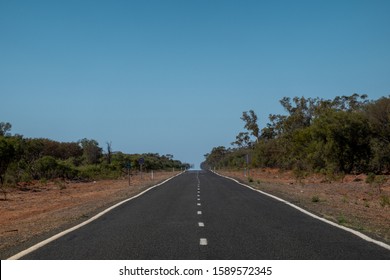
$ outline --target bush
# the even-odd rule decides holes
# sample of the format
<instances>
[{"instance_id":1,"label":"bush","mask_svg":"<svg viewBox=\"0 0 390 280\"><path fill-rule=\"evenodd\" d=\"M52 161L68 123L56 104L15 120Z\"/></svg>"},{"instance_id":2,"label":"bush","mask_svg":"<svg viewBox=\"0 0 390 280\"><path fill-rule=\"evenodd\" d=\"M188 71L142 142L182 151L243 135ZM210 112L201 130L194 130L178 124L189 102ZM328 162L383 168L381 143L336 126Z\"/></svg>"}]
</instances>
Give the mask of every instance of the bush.
<instances>
[{"instance_id":1,"label":"bush","mask_svg":"<svg viewBox=\"0 0 390 280\"><path fill-rule=\"evenodd\" d=\"M77 178L79 175L79 173L75 166L66 162L56 162L58 163L57 168L57 177L63 177L61 178L72 179L70 180Z\"/></svg>"},{"instance_id":2,"label":"bush","mask_svg":"<svg viewBox=\"0 0 390 280\"><path fill-rule=\"evenodd\" d=\"M109 164L101 163L103 164L93 165L88 165L80 167L79 168L79 176L81 179L88 180L111 179L117 179L121 174L121 169L119 169L113 164Z\"/></svg>"},{"instance_id":3,"label":"bush","mask_svg":"<svg viewBox=\"0 0 390 280\"><path fill-rule=\"evenodd\" d=\"M376 175L373 173L369 173L366 178L365 182L368 184L370 184L370 185L374 183Z\"/></svg>"},{"instance_id":4,"label":"bush","mask_svg":"<svg viewBox=\"0 0 390 280\"><path fill-rule=\"evenodd\" d=\"M319 196L315 195L317 196L313 196L312 198L312 202L316 203L319 202L320 202L320 200Z\"/></svg>"},{"instance_id":5,"label":"bush","mask_svg":"<svg viewBox=\"0 0 390 280\"><path fill-rule=\"evenodd\" d=\"M337 217L337 222L342 225L345 224L349 223L348 222L344 216L342 215Z\"/></svg>"},{"instance_id":6,"label":"bush","mask_svg":"<svg viewBox=\"0 0 390 280\"><path fill-rule=\"evenodd\" d=\"M387 182L387 178L383 175L375 175L374 173L370 173L367 175L366 182L366 183L370 184L373 187L377 187L379 193L381 193L383 185Z\"/></svg>"},{"instance_id":7,"label":"bush","mask_svg":"<svg viewBox=\"0 0 390 280\"><path fill-rule=\"evenodd\" d=\"M380 204L382 207L389 206L390 206L390 200L389 196L385 195L382 195L380 199Z\"/></svg>"},{"instance_id":8,"label":"bush","mask_svg":"<svg viewBox=\"0 0 390 280\"><path fill-rule=\"evenodd\" d=\"M101 173L101 170L99 165L87 165L79 168L79 175L82 179L89 180L94 180L98 179Z\"/></svg>"},{"instance_id":9,"label":"bush","mask_svg":"<svg viewBox=\"0 0 390 280\"><path fill-rule=\"evenodd\" d=\"M73 179L78 176L78 171L73 166L66 162L61 162L50 156L45 156L40 158L34 162L31 168L31 172L34 179L52 179L60 177L62 178Z\"/></svg>"},{"instance_id":10,"label":"bush","mask_svg":"<svg viewBox=\"0 0 390 280\"><path fill-rule=\"evenodd\" d=\"M55 178L57 174L57 166L58 166L57 162L55 158L51 156L44 156L44 157L37 159L34 163L31 168L34 179L39 179L43 178L48 179Z\"/></svg>"}]
</instances>

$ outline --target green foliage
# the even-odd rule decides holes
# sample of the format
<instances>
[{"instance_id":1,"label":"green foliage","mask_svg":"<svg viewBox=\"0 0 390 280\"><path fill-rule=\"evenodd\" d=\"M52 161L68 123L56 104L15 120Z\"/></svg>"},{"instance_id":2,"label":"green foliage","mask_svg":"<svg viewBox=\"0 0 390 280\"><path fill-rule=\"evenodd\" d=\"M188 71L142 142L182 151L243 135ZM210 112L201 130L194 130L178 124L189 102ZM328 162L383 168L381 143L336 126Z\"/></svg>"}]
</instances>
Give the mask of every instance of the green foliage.
<instances>
[{"instance_id":1,"label":"green foliage","mask_svg":"<svg viewBox=\"0 0 390 280\"><path fill-rule=\"evenodd\" d=\"M78 175L78 171L72 166L68 164L55 159L54 157L48 156L43 156L37 160L33 163L30 169L31 174L34 179L42 179L40 178L48 179L52 179L60 177L60 178L75 179Z\"/></svg>"},{"instance_id":2,"label":"green foliage","mask_svg":"<svg viewBox=\"0 0 390 280\"><path fill-rule=\"evenodd\" d=\"M253 110L243 113L242 119L245 123L244 127L248 132L241 132L233 143L239 148L233 149L222 147L215 147L206 157L203 168L220 167L238 168L244 166L245 162L241 159L243 154L250 154L250 167L267 167L292 170L299 181L311 172L322 172L330 181L342 179L347 174L365 173L384 174L390 172L390 98L384 97L378 100L368 101L366 95L354 94L350 96L339 96L330 101L319 98L308 98L300 97L290 98L286 97L279 101L287 114L269 114L269 121L264 128L260 130L261 134L253 145L247 145L249 135L254 136L258 130L257 123L257 117ZM381 184L375 183L380 188Z\"/></svg>"},{"instance_id":3,"label":"green foliage","mask_svg":"<svg viewBox=\"0 0 390 280\"><path fill-rule=\"evenodd\" d=\"M369 173L366 179L366 183L370 184L371 186L376 187L379 193L381 193L383 185L387 182L387 178L383 175L377 175L373 173Z\"/></svg>"},{"instance_id":4,"label":"green foliage","mask_svg":"<svg viewBox=\"0 0 390 280\"><path fill-rule=\"evenodd\" d=\"M3 137L4 136L0 136L0 186L3 187L4 180L4 176L7 170L9 165L13 160L15 156L15 149L8 139Z\"/></svg>"},{"instance_id":5,"label":"green foliage","mask_svg":"<svg viewBox=\"0 0 390 280\"><path fill-rule=\"evenodd\" d=\"M299 167L294 167L293 170L293 174L297 182L302 183L302 180L307 176L307 172L303 171L305 170Z\"/></svg>"},{"instance_id":6,"label":"green foliage","mask_svg":"<svg viewBox=\"0 0 390 280\"><path fill-rule=\"evenodd\" d=\"M313 203L317 203L321 201L320 200L319 196L315 195L316 196L313 196L311 200Z\"/></svg>"},{"instance_id":7,"label":"green foliage","mask_svg":"<svg viewBox=\"0 0 390 280\"><path fill-rule=\"evenodd\" d=\"M251 144L250 137L248 132L240 132L236 137L236 141L235 141L230 144L235 145L236 145L240 148L251 146Z\"/></svg>"},{"instance_id":8,"label":"green foliage","mask_svg":"<svg viewBox=\"0 0 390 280\"><path fill-rule=\"evenodd\" d=\"M350 173L353 171L358 172L362 172L366 170L371 156L370 149L370 132L368 122L361 113L338 111L332 111L321 116L315 120L312 126L312 132L313 140L317 142L322 148L322 159L326 166L334 166L336 172L341 172Z\"/></svg>"},{"instance_id":9,"label":"green foliage","mask_svg":"<svg viewBox=\"0 0 390 280\"><path fill-rule=\"evenodd\" d=\"M8 136L10 129L11 131L12 125L10 123L6 122L0 122L0 136Z\"/></svg>"},{"instance_id":10,"label":"green foliage","mask_svg":"<svg viewBox=\"0 0 390 280\"><path fill-rule=\"evenodd\" d=\"M57 177L57 169L58 165L56 159L53 157L49 156L45 156L36 160L33 165L31 169L33 173L33 177L36 179L41 178L49 179Z\"/></svg>"},{"instance_id":11,"label":"green foliage","mask_svg":"<svg viewBox=\"0 0 390 280\"><path fill-rule=\"evenodd\" d=\"M82 147L83 151L83 157L86 164L96 164L100 162L100 158L102 157L102 148L100 148L98 142L95 140L91 139L91 140L85 138L79 141Z\"/></svg>"},{"instance_id":12,"label":"green foliage","mask_svg":"<svg viewBox=\"0 0 390 280\"><path fill-rule=\"evenodd\" d=\"M389 206L390 206L390 197L386 195L382 195L380 198L380 204L382 207Z\"/></svg>"},{"instance_id":13,"label":"green foliage","mask_svg":"<svg viewBox=\"0 0 390 280\"><path fill-rule=\"evenodd\" d=\"M213 149L210 153L205 155L206 161L200 166L204 169L212 168L224 168L228 167L243 168L247 166L246 158L248 154L252 154L250 149L227 149L222 146L220 146Z\"/></svg>"},{"instance_id":14,"label":"green foliage","mask_svg":"<svg viewBox=\"0 0 390 280\"><path fill-rule=\"evenodd\" d=\"M374 183L376 176L374 173L370 172L367 176L365 181L366 183L371 185L372 184Z\"/></svg>"},{"instance_id":15,"label":"green foliage","mask_svg":"<svg viewBox=\"0 0 390 280\"><path fill-rule=\"evenodd\" d=\"M241 119L242 120L245 122L245 126L244 126L249 132L250 130L251 135L255 137L257 142L258 142L260 134L260 131L257 122L257 116L253 110L248 111L250 112L243 112ZM244 141L245 139L246 138L248 141L248 138L244 136Z\"/></svg>"},{"instance_id":16,"label":"green foliage","mask_svg":"<svg viewBox=\"0 0 390 280\"><path fill-rule=\"evenodd\" d=\"M85 180L97 180L102 178L103 176L102 171L102 167L99 165L84 165L79 168L79 172L80 178L84 179Z\"/></svg>"},{"instance_id":17,"label":"green foliage","mask_svg":"<svg viewBox=\"0 0 390 280\"><path fill-rule=\"evenodd\" d=\"M6 195L5 188L10 185L16 185L20 182L29 182L33 180L38 180L42 182L59 179L62 183L65 179L70 180L82 180L115 179L123 175L126 164L130 163L133 170L139 170L140 166L138 161L141 157L144 158L143 170L170 170L174 169L178 170L183 169L190 168L190 165L174 159L172 154L161 156L157 153L137 154L127 154L111 151L111 142L107 143L109 155L104 155L102 149L96 140L85 138L77 142L60 142L42 138L24 138L19 135L12 136L9 132L11 128L11 124L0 122L0 183L1 191Z\"/></svg>"},{"instance_id":18,"label":"green foliage","mask_svg":"<svg viewBox=\"0 0 390 280\"><path fill-rule=\"evenodd\" d=\"M2 134L0 137L0 189L4 196L4 200L7 200L7 189L6 191L7 186L4 183L4 177L9 166L12 162L14 160L15 154L15 149L11 143L10 142L8 138L1 136L6 133L8 129L7 130L8 125L4 125L1 122L1 126ZM9 128L10 130L10 126L9 124Z\"/></svg>"},{"instance_id":19,"label":"green foliage","mask_svg":"<svg viewBox=\"0 0 390 280\"><path fill-rule=\"evenodd\" d=\"M342 225L347 224L348 222L346 218L345 219L344 215L341 215L337 217L337 222Z\"/></svg>"}]
</instances>

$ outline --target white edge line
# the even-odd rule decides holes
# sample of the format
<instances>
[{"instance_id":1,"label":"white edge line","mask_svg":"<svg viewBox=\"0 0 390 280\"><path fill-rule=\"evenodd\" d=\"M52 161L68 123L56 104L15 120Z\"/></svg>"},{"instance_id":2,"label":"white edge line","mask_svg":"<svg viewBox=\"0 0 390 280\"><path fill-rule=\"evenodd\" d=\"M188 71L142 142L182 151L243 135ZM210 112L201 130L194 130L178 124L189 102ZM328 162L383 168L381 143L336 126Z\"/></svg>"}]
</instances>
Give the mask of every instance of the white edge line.
<instances>
[{"instance_id":1,"label":"white edge line","mask_svg":"<svg viewBox=\"0 0 390 280\"><path fill-rule=\"evenodd\" d=\"M105 214L117 207L144 194L145 193L159 186L164 184L174 178L184 173L185 171L173 176L158 184L154 185L140 193L134 196L124 200L112 206L97 214L91 218L73 227L59 233L30 247L8 258L8 260L17 260L30 253L38 249L59 238L86 225L96 220Z\"/></svg>"},{"instance_id":2,"label":"white edge line","mask_svg":"<svg viewBox=\"0 0 390 280\"><path fill-rule=\"evenodd\" d=\"M344 226L338 224L334 222L328 220L324 218L318 216L292 203L282 199L278 197L263 191L254 188L248 185L244 184L233 178L223 175L217 173L211 170L213 173L217 175L233 181L241 185L258 192L277 200L286 204L298 210L303 213L321 221L331 225L349 232L361 238L366 241L374 243L388 250L390 250L390 245L389 245L385 243L374 239L360 232Z\"/></svg>"}]
</instances>

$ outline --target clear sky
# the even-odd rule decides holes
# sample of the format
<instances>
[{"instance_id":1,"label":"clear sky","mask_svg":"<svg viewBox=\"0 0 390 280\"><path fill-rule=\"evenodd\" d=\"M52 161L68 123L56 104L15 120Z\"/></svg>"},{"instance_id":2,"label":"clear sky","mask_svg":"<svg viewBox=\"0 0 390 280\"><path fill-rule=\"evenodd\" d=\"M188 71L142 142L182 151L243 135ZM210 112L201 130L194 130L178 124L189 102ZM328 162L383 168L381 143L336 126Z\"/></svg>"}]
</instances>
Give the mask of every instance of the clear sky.
<instances>
[{"instance_id":1,"label":"clear sky","mask_svg":"<svg viewBox=\"0 0 390 280\"><path fill-rule=\"evenodd\" d=\"M14 132L29 137L42 137L60 141L76 141L83 138L96 139L103 148L106 141L112 141L112 149L130 153L156 152L162 154L172 153L177 159L198 165L204 159L203 155L219 144L228 146L243 129L242 112L252 109L257 113L261 127L265 124L270 113L283 113L278 101L285 96L297 96L331 98L338 95L367 94L372 99L390 95L390 1L339 1L223 0L129 0L83 1L79 0L41 1L0 0L0 121L11 122Z\"/></svg>"}]
</instances>

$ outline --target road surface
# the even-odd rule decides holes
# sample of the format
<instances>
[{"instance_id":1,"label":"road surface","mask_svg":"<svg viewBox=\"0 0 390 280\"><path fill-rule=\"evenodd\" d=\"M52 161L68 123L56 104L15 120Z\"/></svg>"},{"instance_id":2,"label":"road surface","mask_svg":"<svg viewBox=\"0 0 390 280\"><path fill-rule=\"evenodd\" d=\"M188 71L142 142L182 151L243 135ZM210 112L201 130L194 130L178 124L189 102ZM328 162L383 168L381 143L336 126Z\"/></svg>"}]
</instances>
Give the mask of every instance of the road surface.
<instances>
[{"instance_id":1,"label":"road surface","mask_svg":"<svg viewBox=\"0 0 390 280\"><path fill-rule=\"evenodd\" d=\"M208 171L191 171L178 176L164 184L149 191L137 198L123 204L94 221L24 256L23 259L111 259L115 260L126 259L171 259L324 259L390 259L390 251L375 244L364 240L350 233L311 217L281 202L221 177Z\"/></svg>"}]
</instances>

